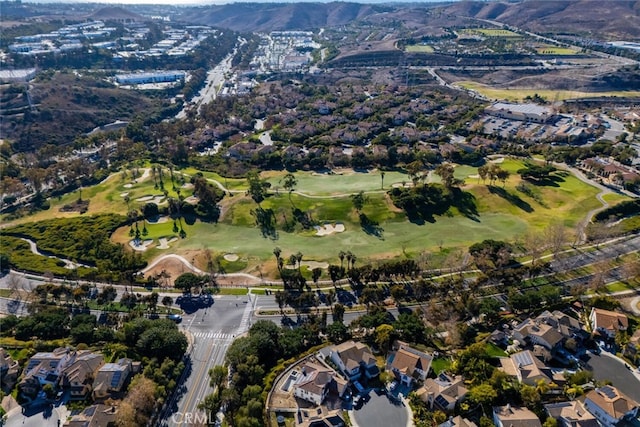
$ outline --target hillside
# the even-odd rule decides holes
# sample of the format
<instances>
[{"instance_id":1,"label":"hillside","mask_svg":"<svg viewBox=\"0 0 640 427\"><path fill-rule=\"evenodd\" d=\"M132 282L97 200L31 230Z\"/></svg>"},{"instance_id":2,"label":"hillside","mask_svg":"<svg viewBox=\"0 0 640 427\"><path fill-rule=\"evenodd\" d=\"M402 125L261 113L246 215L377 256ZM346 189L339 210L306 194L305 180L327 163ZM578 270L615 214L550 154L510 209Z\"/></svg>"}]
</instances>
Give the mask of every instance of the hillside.
<instances>
[{"instance_id":1,"label":"hillside","mask_svg":"<svg viewBox=\"0 0 640 427\"><path fill-rule=\"evenodd\" d=\"M180 19L192 23L226 28L242 32L261 32L291 30L306 30L343 25L351 22L360 20L377 13L394 10L390 7L352 3L335 2L333 3L288 3L284 4L262 3L241 3L210 6L186 9Z\"/></svg>"},{"instance_id":2,"label":"hillside","mask_svg":"<svg viewBox=\"0 0 640 427\"><path fill-rule=\"evenodd\" d=\"M150 114L155 110L159 110L157 101L153 101L138 93L116 88L105 82L87 77L82 77L69 73L57 73L50 79L32 81L30 92L34 108L30 109L27 95L23 86L3 87L3 95L0 100L0 133L7 139L13 142L17 151L28 151L38 147L42 141L57 145L69 144L80 134L90 131L94 128L118 120L128 120L142 112Z\"/></svg>"},{"instance_id":3,"label":"hillside","mask_svg":"<svg viewBox=\"0 0 640 427\"><path fill-rule=\"evenodd\" d=\"M506 3L462 2L446 7L447 14L467 16L483 19L494 20L521 27L535 32L548 33L572 33L586 35L590 34L599 36L610 40L635 38L640 37L640 1L634 0L609 1L605 2L588 0L568 1L550 1L532 0L519 3Z\"/></svg>"}]
</instances>

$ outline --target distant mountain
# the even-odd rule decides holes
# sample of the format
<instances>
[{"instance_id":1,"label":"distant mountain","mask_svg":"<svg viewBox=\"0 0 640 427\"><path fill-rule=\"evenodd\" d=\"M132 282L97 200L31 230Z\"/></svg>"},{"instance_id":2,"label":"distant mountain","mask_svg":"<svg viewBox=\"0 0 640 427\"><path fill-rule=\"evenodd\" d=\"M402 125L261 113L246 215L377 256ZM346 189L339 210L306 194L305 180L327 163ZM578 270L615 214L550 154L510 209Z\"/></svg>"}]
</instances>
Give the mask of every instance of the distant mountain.
<instances>
[{"instance_id":1,"label":"distant mountain","mask_svg":"<svg viewBox=\"0 0 640 427\"><path fill-rule=\"evenodd\" d=\"M382 12L393 11L396 7L366 4L334 2L327 3L240 3L190 8L186 9L180 19L192 23L215 26L242 32L262 32L290 30L306 30L343 25L355 21L363 19L371 15Z\"/></svg>"},{"instance_id":2,"label":"distant mountain","mask_svg":"<svg viewBox=\"0 0 640 427\"><path fill-rule=\"evenodd\" d=\"M616 39L640 38L640 1L634 0L599 1L587 0L565 1L531 0L516 3L510 2L492 2L466 1L453 4L446 8L446 12L453 15L461 15L484 19L494 20L524 28L535 32L546 33L571 33L585 36L594 35L611 40Z\"/></svg>"},{"instance_id":3,"label":"distant mountain","mask_svg":"<svg viewBox=\"0 0 640 427\"><path fill-rule=\"evenodd\" d=\"M99 9L88 16L89 19L107 21L135 22L144 21L149 20L149 19L128 10L122 8L120 7L110 6Z\"/></svg>"}]
</instances>

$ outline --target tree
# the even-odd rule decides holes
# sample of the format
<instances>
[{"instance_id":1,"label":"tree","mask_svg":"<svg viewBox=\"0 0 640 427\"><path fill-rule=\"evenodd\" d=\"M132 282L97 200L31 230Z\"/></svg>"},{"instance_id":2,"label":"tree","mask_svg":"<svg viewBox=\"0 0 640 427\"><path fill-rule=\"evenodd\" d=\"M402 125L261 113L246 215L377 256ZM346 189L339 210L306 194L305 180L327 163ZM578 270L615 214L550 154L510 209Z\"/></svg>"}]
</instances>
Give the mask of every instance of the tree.
<instances>
[{"instance_id":1,"label":"tree","mask_svg":"<svg viewBox=\"0 0 640 427\"><path fill-rule=\"evenodd\" d=\"M389 350L394 339L394 327L388 324L383 324L376 327L375 332L375 342L378 347L378 349L386 355Z\"/></svg>"},{"instance_id":2,"label":"tree","mask_svg":"<svg viewBox=\"0 0 640 427\"><path fill-rule=\"evenodd\" d=\"M451 190L456 187L462 184L463 182L462 180L455 178L454 173L455 172L454 168L451 164L447 163L442 163L435 169L434 173L440 176L444 186L447 190Z\"/></svg>"},{"instance_id":3,"label":"tree","mask_svg":"<svg viewBox=\"0 0 640 427\"><path fill-rule=\"evenodd\" d=\"M345 309L344 305L338 303L333 306L332 311L333 321L336 322L342 322L344 318Z\"/></svg>"},{"instance_id":4,"label":"tree","mask_svg":"<svg viewBox=\"0 0 640 427\"><path fill-rule=\"evenodd\" d=\"M482 406L483 410L487 407L491 405L498 395L497 391L490 384L486 383L482 383L469 389L468 398L473 402Z\"/></svg>"},{"instance_id":5,"label":"tree","mask_svg":"<svg viewBox=\"0 0 640 427\"><path fill-rule=\"evenodd\" d=\"M257 172L252 171L248 173L247 177L249 188L247 192L255 202L259 205L266 198L267 192L271 185L270 183L260 178Z\"/></svg>"},{"instance_id":6,"label":"tree","mask_svg":"<svg viewBox=\"0 0 640 427\"><path fill-rule=\"evenodd\" d=\"M532 410L537 409L541 401L541 397L536 387L530 385L524 384L520 389L520 394L523 402L525 406Z\"/></svg>"},{"instance_id":7,"label":"tree","mask_svg":"<svg viewBox=\"0 0 640 427\"><path fill-rule=\"evenodd\" d=\"M337 344L345 341L349 338L349 334L348 329L342 322L335 321L327 326L327 335L329 340Z\"/></svg>"},{"instance_id":8,"label":"tree","mask_svg":"<svg viewBox=\"0 0 640 427\"><path fill-rule=\"evenodd\" d=\"M184 293L191 293L192 288L196 288L200 286L204 283L203 277L200 276L193 273L188 272L184 273L177 277L174 283L175 288L183 290Z\"/></svg>"},{"instance_id":9,"label":"tree","mask_svg":"<svg viewBox=\"0 0 640 427\"><path fill-rule=\"evenodd\" d=\"M363 191L358 192L358 193L351 195L352 203L358 214L360 214L360 213L368 199L365 195Z\"/></svg>"},{"instance_id":10,"label":"tree","mask_svg":"<svg viewBox=\"0 0 640 427\"><path fill-rule=\"evenodd\" d=\"M385 172L383 171L382 170L380 174L381 178L381 189L384 189L384 184Z\"/></svg>"},{"instance_id":11,"label":"tree","mask_svg":"<svg viewBox=\"0 0 640 427\"><path fill-rule=\"evenodd\" d=\"M558 422L555 418L551 417L547 417L543 424L542 423L542 427L558 427Z\"/></svg>"},{"instance_id":12,"label":"tree","mask_svg":"<svg viewBox=\"0 0 640 427\"><path fill-rule=\"evenodd\" d=\"M290 203L293 205L292 201L291 200L291 194L294 190L297 185L297 181L295 177L292 173L287 173L283 179L283 187L288 191L289 199Z\"/></svg>"},{"instance_id":13,"label":"tree","mask_svg":"<svg viewBox=\"0 0 640 427\"><path fill-rule=\"evenodd\" d=\"M169 307L173 305L173 298L169 296L164 296L162 300L162 303L165 307L168 314L169 311Z\"/></svg>"},{"instance_id":14,"label":"tree","mask_svg":"<svg viewBox=\"0 0 640 427\"><path fill-rule=\"evenodd\" d=\"M312 279L314 283L317 286L319 278L321 277L322 273L322 269L317 267L312 269Z\"/></svg>"}]
</instances>

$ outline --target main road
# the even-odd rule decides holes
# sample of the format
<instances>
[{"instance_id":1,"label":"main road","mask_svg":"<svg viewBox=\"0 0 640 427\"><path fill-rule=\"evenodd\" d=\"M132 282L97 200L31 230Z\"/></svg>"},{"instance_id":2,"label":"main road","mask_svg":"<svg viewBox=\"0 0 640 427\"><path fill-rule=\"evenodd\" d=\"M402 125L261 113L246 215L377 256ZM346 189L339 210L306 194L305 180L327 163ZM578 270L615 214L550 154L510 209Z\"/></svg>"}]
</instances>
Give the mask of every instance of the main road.
<instances>
[{"instance_id":1,"label":"main road","mask_svg":"<svg viewBox=\"0 0 640 427\"><path fill-rule=\"evenodd\" d=\"M181 328L189 338L191 346L188 355L189 365L175 394L170 397L164 416L163 425L173 427L188 427L206 418L208 415L198 409L198 405L213 391L209 384L209 370L215 366L224 364L226 352L235 338L249 330L256 299L252 294L242 296L215 296L213 305L199 310L183 317Z\"/></svg>"}]
</instances>

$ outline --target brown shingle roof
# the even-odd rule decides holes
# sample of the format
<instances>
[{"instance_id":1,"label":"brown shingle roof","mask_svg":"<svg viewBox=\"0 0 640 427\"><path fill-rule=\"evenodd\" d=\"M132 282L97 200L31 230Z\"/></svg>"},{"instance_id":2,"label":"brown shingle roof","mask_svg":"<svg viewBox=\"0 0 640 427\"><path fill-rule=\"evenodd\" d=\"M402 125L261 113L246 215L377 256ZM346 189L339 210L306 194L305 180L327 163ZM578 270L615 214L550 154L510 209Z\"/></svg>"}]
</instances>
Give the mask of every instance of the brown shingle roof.
<instances>
[{"instance_id":1,"label":"brown shingle roof","mask_svg":"<svg viewBox=\"0 0 640 427\"><path fill-rule=\"evenodd\" d=\"M604 386L591 391L586 395L586 399L590 400L595 404L614 418L618 419L622 417L627 413L637 407L639 404L628 397L612 386Z\"/></svg>"},{"instance_id":2,"label":"brown shingle roof","mask_svg":"<svg viewBox=\"0 0 640 427\"><path fill-rule=\"evenodd\" d=\"M395 355L391 367L406 375L412 375L416 369L419 369L426 372L429 370L431 363L431 357L423 353L415 351L410 351L404 348L400 348Z\"/></svg>"},{"instance_id":3,"label":"brown shingle roof","mask_svg":"<svg viewBox=\"0 0 640 427\"><path fill-rule=\"evenodd\" d=\"M502 423L504 427L541 427L541 423L536 414L524 407L516 407L509 405L505 406L493 408L494 413Z\"/></svg>"},{"instance_id":4,"label":"brown shingle roof","mask_svg":"<svg viewBox=\"0 0 640 427\"><path fill-rule=\"evenodd\" d=\"M601 328L612 331L616 331L620 329L626 329L628 326L628 318L624 314L612 311L595 308L592 308L595 320L594 328Z\"/></svg>"}]
</instances>

